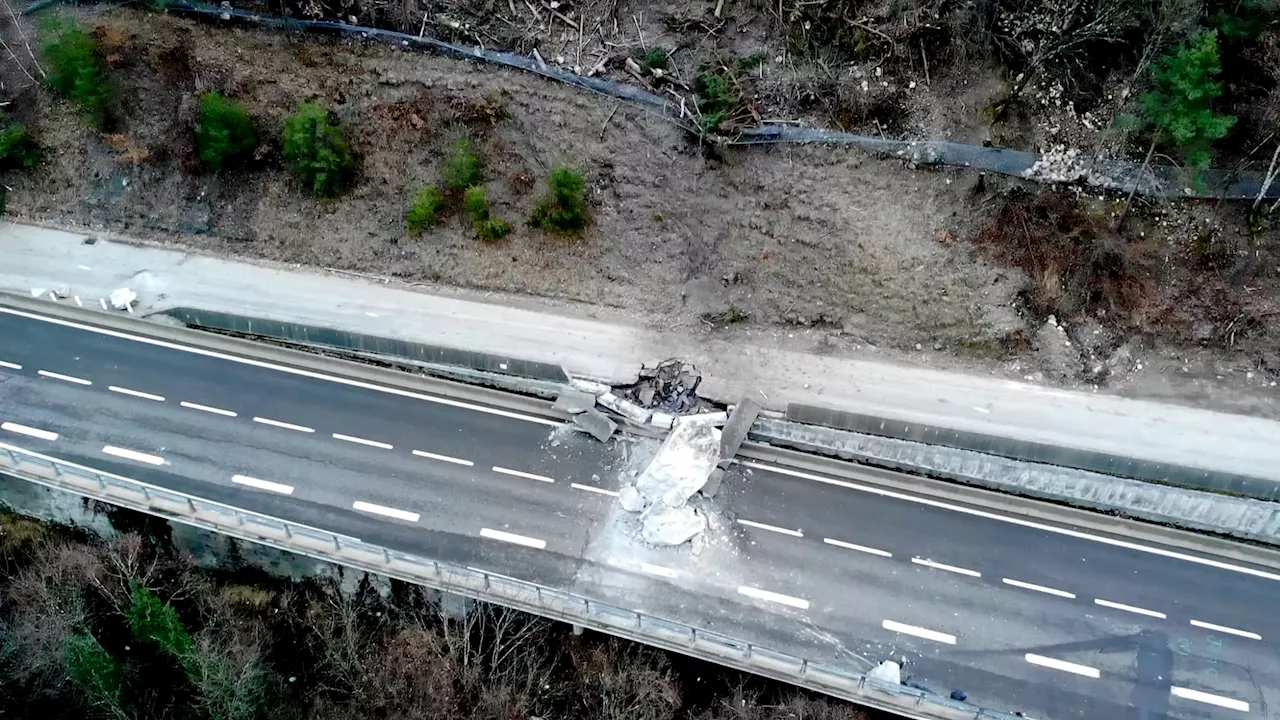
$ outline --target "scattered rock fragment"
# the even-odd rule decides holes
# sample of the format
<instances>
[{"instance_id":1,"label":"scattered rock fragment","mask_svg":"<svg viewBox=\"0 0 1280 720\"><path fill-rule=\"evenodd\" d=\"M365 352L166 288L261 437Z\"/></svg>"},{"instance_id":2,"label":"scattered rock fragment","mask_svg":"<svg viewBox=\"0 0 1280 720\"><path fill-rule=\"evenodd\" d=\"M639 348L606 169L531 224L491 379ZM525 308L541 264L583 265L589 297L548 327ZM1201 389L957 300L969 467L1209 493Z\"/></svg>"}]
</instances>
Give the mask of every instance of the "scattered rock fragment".
<instances>
[{"instance_id":1,"label":"scattered rock fragment","mask_svg":"<svg viewBox=\"0 0 1280 720\"><path fill-rule=\"evenodd\" d=\"M596 395L573 388L565 388L559 396L553 406L553 410L574 414L585 412L594 408L596 401Z\"/></svg>"},{"instance_id":2,"label":"scattered rock fragment","mask_svg":"<svg viewBox=\"0 0 1280 720\"><path fill-rule=\"evenodd\" d=\"M601 442L607 441L617 429L617 424L598 410L590 409L574 416L574 422L575 426L591 435Z\"/></svg>"}]
</instances>

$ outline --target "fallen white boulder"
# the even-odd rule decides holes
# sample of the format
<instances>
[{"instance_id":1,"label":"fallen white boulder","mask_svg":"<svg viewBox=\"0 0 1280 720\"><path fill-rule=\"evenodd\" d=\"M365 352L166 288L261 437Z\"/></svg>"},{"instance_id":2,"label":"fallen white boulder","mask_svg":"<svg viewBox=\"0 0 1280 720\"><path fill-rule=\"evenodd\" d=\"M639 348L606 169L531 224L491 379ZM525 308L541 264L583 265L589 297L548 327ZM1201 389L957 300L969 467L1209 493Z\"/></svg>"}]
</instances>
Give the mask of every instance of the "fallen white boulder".
<instances>
[{"instance_id":1,"label":"fallen white boulder","mask_svg":"<svg viewBox=\"0 0 1280 720\"><path fill-rule=\"evenodd\" d=\"M128 288L120 288L112 291L108 297L109 302L115 309L120 310L129 311L136 302L138 298L137 293Z\"/></svg>"},{"instance_id":2,"label":"fallen white boulder","mask_svg":"<svg viewBox=\"0 0 1280 720\"><path fill-rule=\"evenodd\" d=\"M650 506L650 502L640 494L634 485L625 485L619 491L619 502L623 509L629 512L641 512Z\"/></svg>"},{"instance_id":3,"label":"fallen white boulder","mask_svg":"<svg viewBox=\"0 0 1280 720\"><path fill-rule=\"evenodd\" d=\"M663 442L650 464L636 481L636 489L652 502L677 495L687 499L700 490L719 461L721 431L709 423L678 423Z\"/></svg>"}]
</instances>

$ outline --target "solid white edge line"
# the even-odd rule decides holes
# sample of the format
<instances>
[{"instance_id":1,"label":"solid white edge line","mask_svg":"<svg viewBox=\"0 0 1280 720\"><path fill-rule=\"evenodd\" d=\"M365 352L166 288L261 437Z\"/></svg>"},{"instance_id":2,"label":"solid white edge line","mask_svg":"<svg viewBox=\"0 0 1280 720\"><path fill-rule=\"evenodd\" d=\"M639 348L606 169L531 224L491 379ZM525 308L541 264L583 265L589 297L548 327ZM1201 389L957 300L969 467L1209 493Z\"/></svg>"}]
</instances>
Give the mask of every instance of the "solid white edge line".
<instances>
[{"instance_id":1,"label":"solid white edge line","mask_svg":"<svg viewBox=\"0 0 1280 720\"><path fill-rule=\"evenodd\" d=\"M493 465L492 470L497 473L527 479L548 483L555 483L554 479L549 477L510 469Z\"/></svg>"},{"instance_id":2,"label":"solid white edge line","mask_svg":"<svg viewBox=\"0 0 1280 720\"><path fill-rule=\"evenodd\" d=\"M440 461L450 463L466 466L474 466L473 461L417 450L413 450L412 453L417 456Z\"/></svg>"},{"instance_id":3,"label":"solid white edge line","mask_svg":"<svg viewBox=\"0 0 1280 720\"><path fill-rule=\"evenodd\" d=\"M5 422L0 425L0 429L48 441L56 441L59 437L58 433L44 430L10 422Z\"/></svg>"},{"instance_id":4,"label":"solid white edge line","mask_svg":"<svg viewBox=\"0 0 1280 720\"><path fill-rule=\"evenodd\" d=\"M0 361L0 367L16 370L21 370L22 366L18 364L2 361Z\"/></svg>"},{"instance_id":5,"label":"solid white edge line","mask_svg":"<svg viewBox=\"0 0 1280 720\"><path fill-rule=\"evenodd\" d=\"M756 599L777 603L803 610L808 610L811 603L807 600L761 589L750 586L739 586L737 591L741 594Z\"/></svg>"},{"instance_id":6,"label":"solid white edge line","mask_svg":"<svg viewBox=\"0 0 1280 720\"><path fill-rule=\"evenodd\" d=\"M823 543L864 553L875 555L888 558L892 558L892 553L885 551L829 538L824 538Z\"/></svg>"},{"instance_id":7,"label":"solid white edge line","mask_svg":"<svg viewBox=\"0 0 1280 720\"><path fill-rule=\"evenodd\" d=\"M745 526L796 537L803 537L803 533L800 531L766 524L740 518L736 520L737 523Z\"/></svg>"},{"instance_id":8,"label":"solid white edge line","mask_svg":"<svg viewBox=\"0 0 1280 720\"><path fill-rule=\"evenodd\" d=\"M678 577L678 572L674 570L665 567L642 562L641 567L642 571L654 575L672 579Z\"/></svg>"},{"instance_id":9,"label":"solid white edge line","mask_svg":"<svg viewBox=\"0 0 1280 720\"><path fill-rule=\"evenodd\" d=\"M293 486L282 484L242 475L236 475L231 478L234 483L254 488L278 493L286 495L291 495L294 490Z\"/></svg>"},{"instance_id":10,"label":"solid white edge line","mask_svg":"<svg viewBox=\"0 0 1280 720\"><path fill-rule=\"evenodd\" d=\"M1280 581L1280 574L1237 565L1169 550L1143 545L1128 541L1099 536L1033 521L1001 515L993 512L953 505L943 502L899 492L816 475L809 473L752 461L742 461L743 466L791 476L852 490L905 501L1046 532L1121 548L1275 581Z\"/></svg>"},{"instance_id":11,"label":"solid white edge line","mask_svg":"<svg viewBox=\"0 0 1280 720\"><path fill-rule=\"evenodd\" d=\"M482 528L479 533L481 537L510 543L536 549L545 549L547 541L497 530L486 528Z\"/></svg>"},{"instance_id":12,"label":"solid white edge line","mask_svg":"<svg viewBox=\"0 0 1280 720\"><path fill-rule=\"evenodd\" d=\"M1011 586L1043 593L1069 599L1075 599L1076 595L1072 593L1045 586L1033 584L1007 578L1003 578L1001 582Z\"/></svg>"},{"instance_id":13,"label":"solid white edge line","mask_svg":"<svg viewBox=\"0 0 1280 720\"><path fill-rule=\"evenodd\" d=\"M1192 619L1189 623L1193 626L1200 628L1251 639L1258 640L1262 639L1261 635L1253 632L1242 630Z\"/></svg>"},{"instance_id":14,"label":"solid white edge line","mask_svg":"<svg viewBox=\"0 0 1280 720\"><path fill-rule=\"evenodd\" d=\"M237 417L237 413L219 408L183 401L179 403L181 407L229 417Z\"/></svg>"},{"instance_id":15,"label":"solid white edge line","mask_svg":"<svg viewBox=\"0 0 1280 720\"><path fill-rule=\"evenodd\" d=\"M83 465L33 451L8 443L0 442L0 449L23 454L49 462L55 462L62 465L145 488L161 493L197 501L203 504L223 508L230 512L239 512L276 521L290 526L312 530L348 540L359 541L359 538L325 529L279 518L262 513L257 513L224 503L211 500L145 482L107 471ZM189 520L177 517L177 521L191 524Z\"/></svg>"},{"instance_id":16,"label":"solid white edge line","mask_svg":"<svg viewBox=\"0 0 1280 720\"><path fill-rule=\"evenodd\" d=\"M1247 702L1178 686L1171 686L1170 690L1173 695L1181 698L1196 701L1242 712L1250 712L1250 704Z\"/></svg>"},{"instance_id":17,"label":"solid white edge line","mask_svg":"<svg viewBox=\"0 0 1280 720\"><path fill-rule=\"evenodd\" d=\"M949 634L931 630L890 620L882 620L882 627L887 630L900 633L914 636L938 642L952 645L956 644L956 636Z\"/></svg>"},{"instance_id":18,"label":"solid white edge line","mask_svg":"<svg viewBox=\"0 0 1280 720\"><path fill-rule=\"evenodd\" d=\"M1096 679L1100 679L1100 671L1095 668L1035 654L1028 653L1024 656L1027 663Z\"/></svg>"},{"instance_id":19,"label":"solid white edge line","mask_svg":"<svg viewBox=\"0 0 1280 720\"><path fill-rule=\"evenodd\" d=\"M960 567L948 565L917 557L913 557L911 563L926 567L978 578L982 577L980 572Z\"/></svg>"},{"instance_id":20,"label":"solid white edge line","mask_svg":"<svg viewBox=\"0 0 1280 720\"><path fill-rule=\"evenodd\" d=\"M571 483L569 487L576 489L612 497L618 497L619 493L616 491L584 485L576 483Z\"/></svg>"},{"instance_id":21,"label":"solid white edge line","mask_svg":"<svg viewBox=\"0 0 1280 720\"><path fill-rule=\"evenodd\" d=\"M1094 603L1101 606L1156 618L1161 619L1167 619L1166 614L1161 612L1100 599L1095 598Z\"/></svg>"},{"instance_id":22,"label":"solid white edge line","mask_svg":"<svg viewBox=\"0 0 1280 720\"><path fill-rule=\"evenodd\" d=\"M417 513L360 501L354 501L352 506L354 510L363 512L385 516L408 522L416 523L421 516Z\"/></svg>"},{"instance_id":23,"label":"solid white edge line","mask_svg":"<svg viewBox=\"0 0 1280 720\"><path fill-rule=\"evenodd\" d=\"M289 423L274 420L262 417L254 417L253 421L261 424L307 433L315 433L314 429L304 426L296 425Z\"/></svg>"},{"instance_id":24,"label":"solid white edge line","mask_svg":"<svg viewBox=\"0 0 1280 720\"><path fill-rule=\"evenodd\" d=\"M335 439L347 442L388 450L394 449L391 444L366 439L337 433L333 433L332 436Z\"/></svg>"},{"instance_id":25,"label":"solid white edge line","mask_svg":"<svg viewBox=\"0 0 1280 720\"><path fill-rule=\"evenodd\" d=\"M160 402L164 402L165 398L161 396L133 390L127 388L116 386L109 386L108 389L113 392L149 400Z\"/></svg>"},{"instance_id":26,"label":"solid white edge line","mask_svg":"<svg viewBox=\"0 0 1280 720\"><path fill-rule=\"evenodd\" d=\"M63 381L87 386L92 385L92 381L87 380L75 377L43 370L38 370L37 373L42 376Z\"/></svg>"},{"instance_id":27,"label":"solid white edge line","mask_svg":"<svg viewBox=\"0 0 1280 720\"><path fill-rule=\"evenodd\" d=\"M474 411L554 427L563 426L562 422L474 404L448 398L434 396L296 368L292 368L249 358L239 357L201 348L186 346L176 343L144 337L8 308L0 307L2 313L99 334L107 336L217 359L335 383Z\"/></svg>"},{"instance_id":28,"label":"solid white edge line","mask_svg":"<svg viewBox=\"0 0 1280 720\"><path fill-rule=\"evenodd\" d=\"M108 445L103 447L102 452L105 454L157 466L165 464L164 458L133 450Z\"/></svg>"}]
</instances>

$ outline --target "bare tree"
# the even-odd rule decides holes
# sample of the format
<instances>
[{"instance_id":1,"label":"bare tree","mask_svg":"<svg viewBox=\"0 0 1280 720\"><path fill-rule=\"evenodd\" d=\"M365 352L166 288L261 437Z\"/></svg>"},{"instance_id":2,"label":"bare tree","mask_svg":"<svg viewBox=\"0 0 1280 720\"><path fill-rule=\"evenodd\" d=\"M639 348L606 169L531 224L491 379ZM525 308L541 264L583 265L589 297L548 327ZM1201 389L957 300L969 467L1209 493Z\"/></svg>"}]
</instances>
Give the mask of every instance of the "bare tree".
<instances>
[{"instance_id":1,"label":"bare tree","mask_svg":"<svg viewBox=\"0 0 1280 720\"><path fill-rule=\"evenodd\" d=\"M23 28L21 18L13 9L8 0L0 0L17 36L16 42L20 43L24 51L25 56L29 59L31 68L27 68L27 63L15 51L9 40L4 37L4 33L0 29L0 47L3 47L9 58L32 83L41 82L34 76L38 74L40 79L44 79L46 75L31 46L26 32Z\"/></svg>"}]
</instances>

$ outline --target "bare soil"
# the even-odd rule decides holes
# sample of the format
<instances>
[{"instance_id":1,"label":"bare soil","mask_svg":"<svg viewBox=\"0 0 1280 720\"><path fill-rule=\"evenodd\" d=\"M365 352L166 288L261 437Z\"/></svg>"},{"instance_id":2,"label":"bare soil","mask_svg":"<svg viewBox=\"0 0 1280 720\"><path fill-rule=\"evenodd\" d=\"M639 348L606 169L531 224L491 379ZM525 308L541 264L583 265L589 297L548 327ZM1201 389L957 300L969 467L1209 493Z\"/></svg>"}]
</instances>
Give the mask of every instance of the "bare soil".
<instances>
[{"instance_id":1,"label":"bare soil","mask_svg":"<svg viewBox=\"0 0 1280 720\"><path fill-rule=\"evenodd\" d=\"M721 333L823 353L861 354L1127 393L1280 418L1273 385L1280 377L1277 325L1280 273L1274 226L1249 232L1245 209L1227 204L1139 204L1116 239L1141 279L1141 301L1119 313L1085 302L1068 316L1049 318L1035 291L1059 281L970 241L1018 182L956 171L919 170L849 150L824 147L711 148L653 113L523 74L393 47L202 23L177 17L106 7L64 10L96 30L120 99L118 124L106 135L85 126L72 105L25 81L8 62L0 72L6 92L20 86L12 111L50 151L44 165L30 175L10 178L9 212L39 222L96 227L207 251L361 272L411 282L522 293L616 307L650 324ZM982 113L1005 86L992 72L965 77L935 64L927 87L922 62L918 81L899 63L891 80L867 67L833 75L839 83L877 82L889 99L836 125L970 141L1011 140L1026 143L1045 134L1026 111L994 126ZM495 215L512 221L516 231L503 242L483 243L464 222L451 218L415 240L404 232L404 209L421 187L437 183L446 151L462 136L470 137L487 162L484 177ZM356 186L338 200L320 201L305 195L278 158L282 122L303 100L327 104L344 120L361 168ZM254 169L224 177L199 174L192 137L198 94L216 90L243 100L267 138ZM595 222L579 240L549 236L524 226L550 169L564 162L586 173ZM770 61L791 74L761 70L755 112L834 117L822 104L833 73L769 46ZM540 46L542 56L577 63L576 44L564 32L564 52L548 45L557 35L506 37L507 46ZM772 27L759 9L735 19L745 56ZM706 15L677 33L669 20L646 35L646 45L698 36ZM1097 217L1116 218L1117 198L1084 198Z\"/></svg>"}]
</instances>

